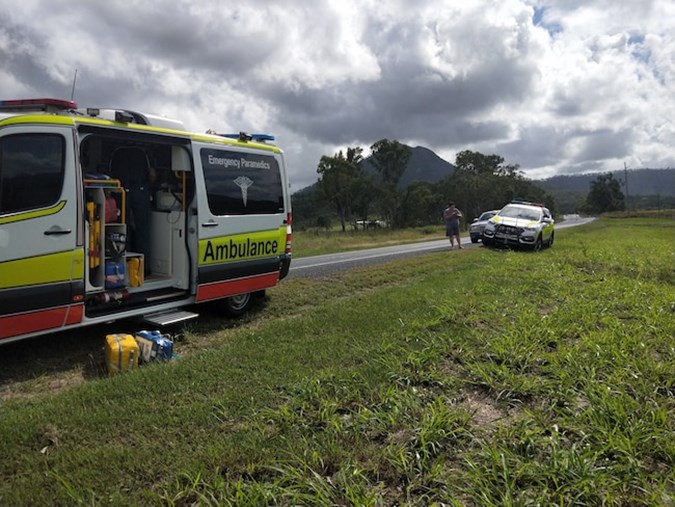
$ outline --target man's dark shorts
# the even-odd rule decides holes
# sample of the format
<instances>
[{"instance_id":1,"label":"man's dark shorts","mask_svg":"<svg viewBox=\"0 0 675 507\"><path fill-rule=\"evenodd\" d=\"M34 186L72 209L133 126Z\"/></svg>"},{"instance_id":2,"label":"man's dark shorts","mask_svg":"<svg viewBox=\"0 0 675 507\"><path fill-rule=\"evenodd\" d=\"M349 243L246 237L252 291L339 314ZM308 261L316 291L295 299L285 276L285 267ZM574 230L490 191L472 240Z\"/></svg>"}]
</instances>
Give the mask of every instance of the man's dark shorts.
<instances>
[{"instance_id":1,"label":"man's dark shorts","mask_svg":"<svg viewBox=\"0 0 675 507\"><path fill-rule=\"evenodd\" d=\"M453 221L446 224L446 236L457 236L460 234L459 221Z\"/></svg>"}]
</instances>

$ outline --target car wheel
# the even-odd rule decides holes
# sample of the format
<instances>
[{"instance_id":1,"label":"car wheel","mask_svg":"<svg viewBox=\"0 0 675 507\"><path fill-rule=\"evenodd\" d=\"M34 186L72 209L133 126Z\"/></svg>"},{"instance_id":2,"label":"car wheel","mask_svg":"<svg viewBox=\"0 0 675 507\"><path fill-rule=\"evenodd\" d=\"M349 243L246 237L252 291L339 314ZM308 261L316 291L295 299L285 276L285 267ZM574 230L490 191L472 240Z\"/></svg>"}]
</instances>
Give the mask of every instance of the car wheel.
<instances>
[{"instance_id":1,"label":"car wheel","mask_svg":"<svg viewBox=\"0 0 675 507\"><path fill-rule=\"evenodd\" d=\"M542 240L541 235L539 235L536 240L533 246L533 251L538 252L542 249L543 244Z\"/></svg>"},{"instance_id":2,"label":"car wheel","mask_svg":"<svg viewBox=\"0 0 675 507\"><path fill-rule=\"evenodd\" d=\"M549 247L551 247L553 245L554 241L554 233L551 233L551 236L550 236L546 246Z\"/></svg>"},{"instance_id":3,"label":"car wheel","mask_svg":"<svg viewBox=\"0 0 675 507\"><path fill-rule=\"evenodd\" d=\"M484 246L489 247L493 246L494 243L492 239L489 239L485 237L483 237L482 242Z\"/></svg>"},{"instance_id":4,"label":"car wheel","mask_svg":"<svg viewBox=\"0 0 675 507\"><path fill-rule=\"evenodd\" d=\"M239 316L247 312L253 304L253 298L251 293L245 293L225 298L223 302L223 308L226 314L230 316Z\"/></svg>"},{"instance_id":5,"label":"car wheel","mask_svg":"<svg viewBox=\"0 0 675 507\"><path fill-rule=\"evenodd\" d=\"M473 243L477 243L478 241L478 237L472 236L471 237L471 242Z\"/></svg>"}]
</instances>

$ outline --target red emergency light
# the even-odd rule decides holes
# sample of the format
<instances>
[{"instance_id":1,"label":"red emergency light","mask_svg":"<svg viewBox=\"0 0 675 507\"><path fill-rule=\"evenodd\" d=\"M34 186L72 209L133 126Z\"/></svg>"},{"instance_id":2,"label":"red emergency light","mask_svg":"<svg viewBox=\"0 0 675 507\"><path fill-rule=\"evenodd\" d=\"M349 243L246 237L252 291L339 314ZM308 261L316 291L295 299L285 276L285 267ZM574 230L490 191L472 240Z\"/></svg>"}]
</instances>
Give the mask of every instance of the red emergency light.
<instances>
[{"instance_id":1,"label":"red emergency light","mask_svg":"<svg viewBox=\"0 0 675 507\"><path fill-rule=\"evenodd\" d=\"M77 109L77 104L73 101L49 98L40 98L36 99L27 99L5 100L0 101L0 111L52 111Z\"/></svg>"}]
</instances>

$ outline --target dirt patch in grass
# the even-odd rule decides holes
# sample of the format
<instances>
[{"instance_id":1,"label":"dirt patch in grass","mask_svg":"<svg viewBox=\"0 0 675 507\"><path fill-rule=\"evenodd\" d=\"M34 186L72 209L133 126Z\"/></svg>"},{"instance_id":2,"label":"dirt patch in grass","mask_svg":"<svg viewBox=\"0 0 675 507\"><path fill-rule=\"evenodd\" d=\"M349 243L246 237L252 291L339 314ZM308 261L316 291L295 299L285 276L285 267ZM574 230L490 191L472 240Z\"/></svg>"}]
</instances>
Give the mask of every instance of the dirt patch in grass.
<instances>
[{"instance_id":1,"label":"dirt patch in grass","mask_svg":"<svg viewBox=\"0 0 675 507\"><path fill-rule=\"evenodd\" d=\"M465 392L458 405L472 414L470 423L473 428L486 433L491 433L500 424L506 425L512 420L513 414L487 395L479 391L473 390Z\"/></svg>"}]
</instances>

